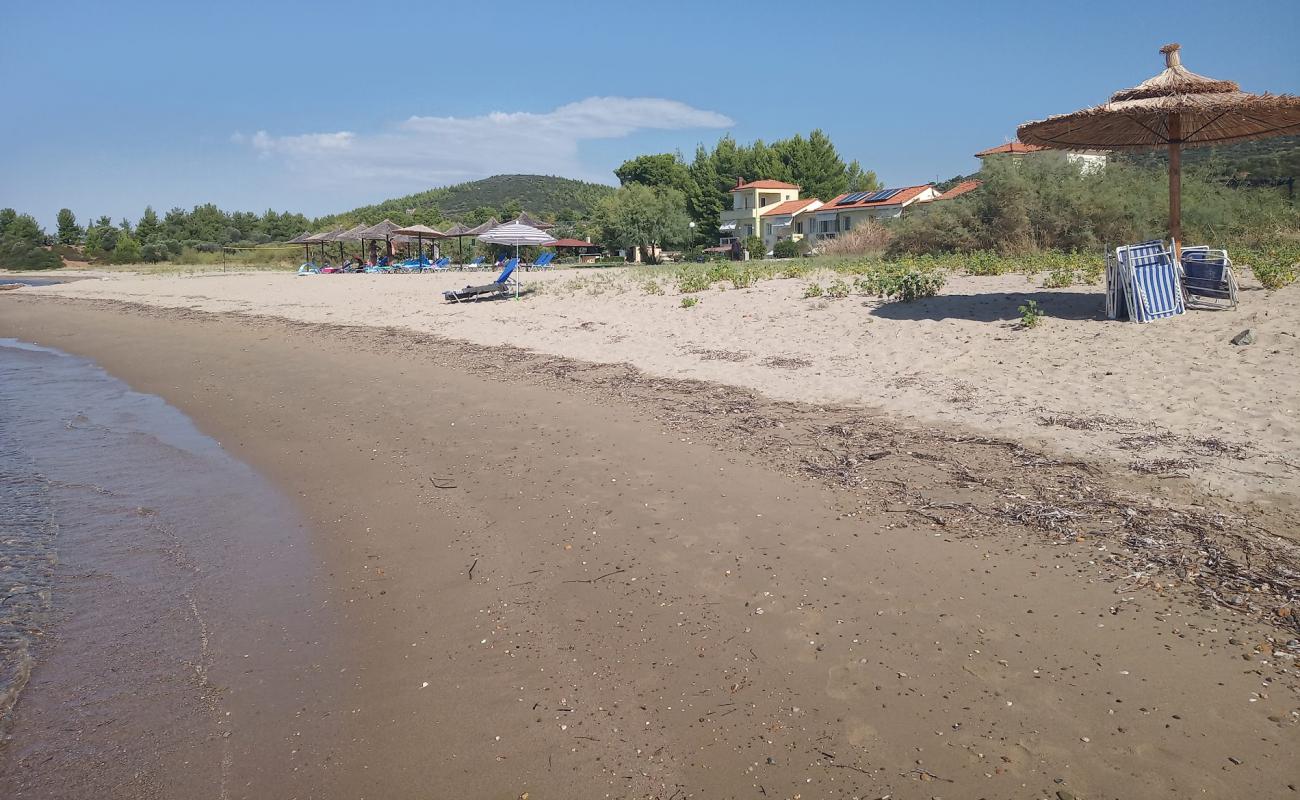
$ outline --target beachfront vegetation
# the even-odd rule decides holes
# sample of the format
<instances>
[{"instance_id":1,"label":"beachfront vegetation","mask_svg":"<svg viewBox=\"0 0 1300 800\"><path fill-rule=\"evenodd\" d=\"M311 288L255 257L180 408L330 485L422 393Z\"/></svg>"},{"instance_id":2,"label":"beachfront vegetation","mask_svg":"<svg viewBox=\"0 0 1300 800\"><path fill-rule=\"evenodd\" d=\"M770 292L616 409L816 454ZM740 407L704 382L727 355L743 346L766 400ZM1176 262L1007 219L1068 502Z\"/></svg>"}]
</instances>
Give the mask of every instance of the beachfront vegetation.
<instances>
[{"instance_id":1,"label":"beachfront vegetation","mask_svg":"<svg viewBox=\"0 0 1300 800\"><path fill-rule=\"evenodd\" d=\"M1029 158L1019 161L992 158L981 171L982 188L953 200L920 206L890 227L889 254L953 253L983 250L1012 255L1051 250L1099 252L1114 244L1160 237L1167 227L1168 181L1163 171L1116 162L1094 173L1083 173L1063 159ZM1240 247L1300 236L1300 210L1278 189L1234 187L1193 170L1183 177L1183 228L1186 243L1213 243L1217 246Z\"/></svg>"},{"instance_id":2,"label":"beachfront vegetation","mask_svg":"<svg viewBox=\"0 0 1300 800\"><path fill-rule=\"evenodd\" d=\"M775 244L773 250L773 256L776 258L794 258L802 256L807 250L807 246L804 240L796 241L789 239L782 239Z\"/></svg>"},{"instance_id":3,"label":"beachfront vegetation","mask_svg":"<svg viewBox=\"0 0 1300 800\"><path fill-rule=\"evenodd\" d=\"M45 235L34 218L29 215L17 213L13 208L0 209L0 268L31 270L59 268L62 264L60 257L45 247Z\"/></svg>"},{"instance_id":4,"label":"beachfront vegetation","mask_svg":"<svg viewBox=\"0 0 1300 800\"><path fill-rule=\"evenodd\" d=\"M756 260L760 260L765 257L766 251L762 238L756 235L745 238L744 249L748 252L751 259Z\"/></svg>"},{"instance_id":5,"label":"beachfront vegetation","mask_svg":"<svg viewBox=\"0 0 1300 800\"><path fill-rule=\"evenodd\" d=\"M1041 321L1043 316L1042 311L1037 302L1032 299L1028 299L1025 304L1019 306L1018 310L1020 314L1020 327L1024 329L1030 329L1036 327Z\"/></svg>"},{"instance_id":6,"label":"beachfront vegetation","mask_svg":"<svg viewBox=\"0 0 1300 800\"><path fill-rule=\"evenodd\" d=\"M641 248L642 256L647 263L657 263L659 248L683 244L690 239L689 221L684 211L684 198L677 190L666 187L652 187L640 184L631 184L621 188L599 202L595 210L594 225L602 242L607 246L630 249L637 247Z\"/></svg>"}]
</instances>

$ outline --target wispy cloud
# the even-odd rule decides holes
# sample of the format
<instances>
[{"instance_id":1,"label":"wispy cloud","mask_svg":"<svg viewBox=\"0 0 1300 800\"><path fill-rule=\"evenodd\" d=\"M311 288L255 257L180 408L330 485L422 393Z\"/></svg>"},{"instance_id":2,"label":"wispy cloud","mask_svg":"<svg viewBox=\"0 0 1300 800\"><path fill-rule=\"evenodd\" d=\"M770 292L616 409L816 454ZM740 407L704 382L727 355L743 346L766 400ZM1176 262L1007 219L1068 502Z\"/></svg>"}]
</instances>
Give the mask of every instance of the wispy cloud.
<instances>
[{"instance_id":1,"label":"wispy cloud","mask_svg":"<svg viewBox=\"0 0 1300 800\"><path fill-rule=\"evenodd\" d=\"M543 173L579 176L587 172L579 161L579 146L582 141L622 138L641 131L729 127L733 120L716 112L698 109L674 100L651 98L594 97L561 106L547 113L497 112L475 117L411 117L385 131L371 134L343 131L277 136L261 130L250 136L235 133L231 141L248 146L265 158L280 158L293 167L339 181L378 180L435 185L500 173Z\"/></svg>"}]
</instances>

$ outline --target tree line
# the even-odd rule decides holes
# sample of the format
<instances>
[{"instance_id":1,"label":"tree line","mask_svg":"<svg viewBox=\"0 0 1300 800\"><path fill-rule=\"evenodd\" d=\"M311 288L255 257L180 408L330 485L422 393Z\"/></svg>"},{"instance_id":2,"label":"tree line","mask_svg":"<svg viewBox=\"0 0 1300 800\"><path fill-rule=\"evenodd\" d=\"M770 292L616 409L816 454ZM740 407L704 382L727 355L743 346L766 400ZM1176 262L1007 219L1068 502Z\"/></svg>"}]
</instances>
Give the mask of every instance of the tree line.
<instances>
[{"instance_id":1,"label":"tree line","mask_svg":"<svg viewBox=\"0 0 1300 800\"><path fill-rule=\"evenodd\" d=\"M784 181L801 187L801 196L828 200L847 191L866 191L882 188L875 173L862 168L857 159L846 163L824 131L814 130L805 138L802 134L768 144L761 139L745 146L727 134L711 148L699 144L689 164L680 153L645 154L624 162L615 172L623 188L598 204L592 224L602 243L620 247L639 246L648 253L661 246L693 245L716 241L721 212L730 205L730 192L738 182L765 179Z\"/></svg>"}]
</instances>

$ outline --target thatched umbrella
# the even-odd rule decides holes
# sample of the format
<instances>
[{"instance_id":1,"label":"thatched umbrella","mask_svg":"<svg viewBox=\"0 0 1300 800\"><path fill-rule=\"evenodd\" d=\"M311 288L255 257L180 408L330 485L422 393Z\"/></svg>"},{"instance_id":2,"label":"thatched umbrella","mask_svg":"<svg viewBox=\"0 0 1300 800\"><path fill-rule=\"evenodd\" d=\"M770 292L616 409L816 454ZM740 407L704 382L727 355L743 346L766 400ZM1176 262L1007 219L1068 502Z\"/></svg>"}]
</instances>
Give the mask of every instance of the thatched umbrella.
<instances>
[{"instance_id":1,"label":"thatched umbrella","mask_svg":"<svg viewBox=\"0 0 1300 800\"><path fill-rule=\"evenodd\" d=\"M459 237L470 236L477 237L502 225L494 215L480 225L464 229L463 233L459 234ZM461 255L461 262L463 265L463 249ZM449 231L448 236L452 235Z\"/></svg>"},{"instance_id":2,"label":"thatched umbrella","mask_svg":"<svg viewBox=\"0 0 1300 800\"><path fill-rule=\"evenodd\" d=\"M458 241L458 257L459 263L464 264L463 253L463 237L474 235L471 228L460 223L457 223L443 233L443 238L456 238Z\"/></svg>"},{"instance_id":3,"label":"thatched umbrella","mask_svg":"<svg viewBox=\"0 0 1300 800\"><path fill-rule=\"evenodd\" d=\"M382 222L364 229L359 235L362 241L371 240L378 241L383 240L386 244L386 253L390 258L392 255L392 235L400 226L385 218Z\"/></svg>"},{"instance_id":4,"label":"thatched umbrella","mask_svg":"<svg viewBox=\"0 0 1300 800\"><path fill-rule=\"evenodd\" d=\"M320 245L321 251L321 258L325 259L325 245L333 240L334 236L343 232L342 228L315 234L308 237L304 240L304 244L310 247L310 245ZM308 260L311 260L309 255Z\"/></svg>"},{"instance_id":5,"label":"thatched umbrella","mask_svg":"<svg viewBox=\"0 0 1300 800\"><path fill-rule=\"evenodd\" d=\"M538 220L528 215L526 211L521 211L514 221L514 222L541 230L548 230L555 227L553 224Z\"/></svg>"},{"instance_id":6,"label":"thatched umbrella","mask_svg":"<svg viewBox=\"0 0 1300 800\"><path fill-rule=\"evenodd\" d=\"M332 238L340 244L340 258L344 259L344 242L362 241L361 233L369 227L364 224L359 224L351 228L336 235Z\"/></svg>"},{"instance_id":7,"label":"thatched umbrella","mask_svg":"<svg viewBox=\"0 0 1300 800\"><path fill-rule=\"evenodd\" d=\"M286 244L302 244L304 247L306 260L310 262L310 245L307 240L311 237L311 233L305 231L286 242Z\"/></svg>"},{"instance_id":8,"label":"thatched umbrella","mask_svg":"<svg viewBox=\"0 0 1300 800\"><path fill-rule=\"evenodd\" d=\"M1116 150L1169 149L1169 233L1177 249L1181 243L1181 149L1283 135L1300 131L1300 97L1288 95L1252 94L1242 92L1236 82L1208 78L1189 71L1181 63L1178 43L1161 47L1167 65L1164 71L1134 88L1117 91L1107 104L1019 126L1018 137L1024 143L1065 150L1103 149Z\"/></svg>"},{"instance_id":9,"label":"thatched umbrella","mask_svg":"<svg viewBox=\"0 0 1300 800\"><path fill-rule=\"evenodd\" d=\"M422 259L423 255L422 246L422 239L427 238L434 239L443 237L444 234L430 227L421 224L417 224L407 227L397 229L392 233L409 237L414 236L417 242L417 259Z\"/></svg>"}]
</instances>

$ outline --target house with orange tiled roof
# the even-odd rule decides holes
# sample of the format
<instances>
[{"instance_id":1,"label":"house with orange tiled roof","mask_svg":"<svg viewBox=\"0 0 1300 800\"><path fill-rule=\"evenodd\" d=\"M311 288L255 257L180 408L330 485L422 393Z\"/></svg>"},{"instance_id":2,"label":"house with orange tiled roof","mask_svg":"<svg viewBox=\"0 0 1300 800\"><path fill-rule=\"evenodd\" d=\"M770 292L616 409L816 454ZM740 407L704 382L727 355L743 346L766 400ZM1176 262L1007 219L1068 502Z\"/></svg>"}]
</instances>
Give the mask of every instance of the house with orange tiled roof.
<instances>
[{"instance_id":1,"label":"house with orange tiled roof","mask_svg":"<svg viewBox=\"0 0 1300 800\"><path fill-rule=\"evenodd\" d=\"M1091 173L1102 169L1107 161L1107 152L1097 150L1069 151L1050 150L1038 145L1027 144L1015 140L977 152L975 156L983 161L990 158L1008 157L1017 161L1030 154L1042 153L1046 156L1064 157L1068 162L1077 166L1082 173Z\"/></svg>"},{"instance_id":2,"label":"house with orange tiled roof","mask_svg":"<svg viewBox=\"0 0 1300 800\"><path fill-rule=\"evenodd\" d=\"M761 234L766 248L770 252L778 242L785 240L800 241L805 235L803 219L796 220L799 215L814 211L824 204L817 198L806 198L787 201L764 208L760 214Z\"/></svg>"},{"instance_id":3,"label":"house with orange tiled roof","mask_svg":"<svg viewBox=\"0 0 1300 800\"><path fill-rule=\"evenodd\" d=\"M869 221L902 217L908 207L933 201L941 195L931 184L925 184L875 191L843 193L814 210L802 213L796 217L796 223L803 222L805 231L815 240L832 239Z\"/></svg>"},{"instance_id":4,"label":"house with orange tiled roof","mask_svg":"<svg viewBox=\"0 0 1300 800\"><path fill-rule=\"evenodd\" d=\"M937 201L949 200L973 191L982 185L982 181L978 180L966 180L958 183L947 190L934 199Z\"/></svg>"},{"instance_id":5,"label":"house with orange tiled roof","mask_svg":"<svg viewBox=\"0 0 1300 800\"><path fill-rule=\"evenodd\" d=\"M731 189L732 207L722 211L719 229L721 245L729 245L735 239L743 240L751 236L762 236L766 244L769 237L765 236L762 217L767 210L789 202L799 200L800 186L775 180L757 180L748 182L738 179L735 187ZM766 245L769 249L775 244L775 238L771 244ZM769 220L775 225L778 220Z\"/></svg>"}]
</instances>

